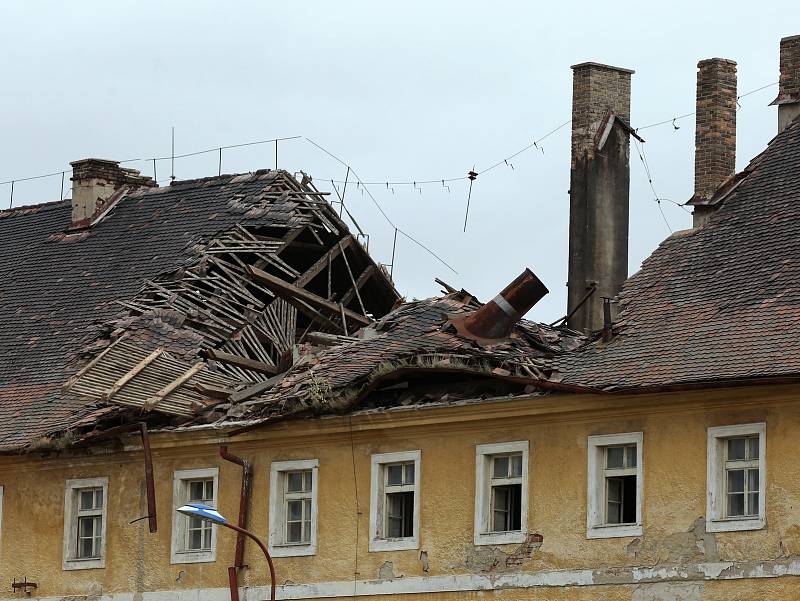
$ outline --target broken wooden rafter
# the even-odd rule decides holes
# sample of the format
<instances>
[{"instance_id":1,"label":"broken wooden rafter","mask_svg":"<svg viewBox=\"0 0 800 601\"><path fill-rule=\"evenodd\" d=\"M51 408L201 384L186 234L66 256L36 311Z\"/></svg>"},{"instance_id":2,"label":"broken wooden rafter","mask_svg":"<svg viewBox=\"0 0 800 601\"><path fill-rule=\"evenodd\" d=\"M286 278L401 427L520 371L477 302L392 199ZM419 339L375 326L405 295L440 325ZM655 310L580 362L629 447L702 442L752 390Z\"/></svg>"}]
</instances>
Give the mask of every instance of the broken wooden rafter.
<instances>
[{"instance_id":1,"label":"broken wooden rafter","mask_svg":"<svg viewBox=\"0 0 800 601\"><path fill-rule=\"evenodd\" d=\"M118 380L108 389L101 394L101 397L103 401L107 402L124 386L140 372L163 353L163 349L160 348L153 351L138 363Z\"/></svg>"},{"instance_id":2,"label":"broken wooden rafter","mask_svg":"<svg viewBox=\"0 0 800 601\"><path fill-rule=\"evenodd\" d=\"M205 363L201 361L193 365L180 376L162 388L152 396L145 400L142 406L144 411L148 411L152 410L169 395L180 387L200 371L206 367Z\"/></svg>"},{"instance_id":3,"label":"broken wooden rafter","mask_svg":"<svg viewBox=\"0 0 800 601\"><path fill-rule=\"evenodd\" d=\"M342 304L348 305L355 296L357 290L360 292L361 289L368 279L374 275L376 271L376 267L372 264L369 264L359 276L355 283L355 286L348 290L341 299Z\"/></svg>"},{"instance_id":4,"label":"broken wooden rafter","mask_svg":"<svg viewBox=\"0 0 800 601\"><path fill-rule=\"evenodd\" d=\"M274 365L244 357L224 352L217 349L206 349L205 353L209 359L234 365L239 367L273 375L277 374L277 369Z\"/></svg>"},{"instance_id":5,"label":"broken wooden rafter","mask_svg":"<svg viewBox=\"0 0 800 601\"><path fill-rule=\"evenodd\" d=\"M246 269L250 276L268 286L273 292L289 301L297 299L319 310L324 310L335 315L340 312L340 306L304 289L300 288L281 279L252 266L247 266ZM343 307L341 313L349 320L363 326L371 324L373 320Z\"/></svg>"},{"instance_id":6,"label":"broken wooden rafter","mask_svg":"<svg viewBox=\"0 0 800 601\"><path fill-rule=\"evenodd\" d=\"M337 244L333 246L301 275L294 282L296 286L304 287L315 277L320 273L336 258L347 248L353 243L353 237L348 235Z\"/></svg>"}]
</instances>

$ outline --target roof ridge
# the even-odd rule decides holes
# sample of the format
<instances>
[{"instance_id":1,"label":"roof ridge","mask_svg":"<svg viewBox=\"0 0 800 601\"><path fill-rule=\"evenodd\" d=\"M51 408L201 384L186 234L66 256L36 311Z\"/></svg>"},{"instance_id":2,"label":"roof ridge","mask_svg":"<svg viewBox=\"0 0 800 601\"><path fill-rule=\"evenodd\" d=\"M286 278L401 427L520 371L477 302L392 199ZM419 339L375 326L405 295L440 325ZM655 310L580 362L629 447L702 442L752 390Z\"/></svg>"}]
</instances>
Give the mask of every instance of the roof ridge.
<instances>
[{"instance_id":1,"label":"roof ridge","mask_svg":"<svg viewBox=\"0 0 800 601\"><path fill-rule=\"evenodd\" d=\"M66 198L58 201L48 201L44 202L18 206L0 210L0 218L10 217L25 214L29 214L32 212L38 212L39 209L51 209L70 201L70 199ZM32 211L32 209L36 209L36 211Z\"/></svg>"}]
</instances>

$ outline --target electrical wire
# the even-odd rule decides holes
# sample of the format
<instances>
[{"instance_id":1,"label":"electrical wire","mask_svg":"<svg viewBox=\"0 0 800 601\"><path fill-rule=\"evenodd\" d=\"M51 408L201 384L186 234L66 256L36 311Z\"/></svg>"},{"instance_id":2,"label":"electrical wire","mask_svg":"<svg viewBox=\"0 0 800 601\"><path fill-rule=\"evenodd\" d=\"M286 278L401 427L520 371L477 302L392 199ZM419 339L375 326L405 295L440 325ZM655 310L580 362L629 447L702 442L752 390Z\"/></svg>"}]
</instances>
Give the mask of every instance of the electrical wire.
<instances>
[{"instance_id":1,"label":"electrical wire","mask_svg":"<svg viewBox=\"0 0 800 601\"><path fill-rule=\"evenodd\" d=\"M338 162L343 166L348 168L350 172L367 194L373 203L389 225L406 238L424 250L457 275L459 274L453 267L427 246L416 239L394 223L377 200L368 187L368 185L377 185L370 183L364 183L352 166L339 157L310 138L304 137L307 141L325 153ZM383 185L382 181L379 185Z\"/></svg>"}]
</instances>

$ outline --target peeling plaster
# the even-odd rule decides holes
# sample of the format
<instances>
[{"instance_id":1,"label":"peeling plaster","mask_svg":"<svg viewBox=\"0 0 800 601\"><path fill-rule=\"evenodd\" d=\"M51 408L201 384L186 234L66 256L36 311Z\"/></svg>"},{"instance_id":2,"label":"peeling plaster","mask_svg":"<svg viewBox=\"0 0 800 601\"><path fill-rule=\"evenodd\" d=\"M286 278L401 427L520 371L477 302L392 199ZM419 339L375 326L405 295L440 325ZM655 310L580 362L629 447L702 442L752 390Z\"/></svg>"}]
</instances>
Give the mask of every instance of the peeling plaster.
<instances>
[{"instance_id":1,"label":"peeling plaster","mask_svg":"<svg viewBox=\"0 0 800 601\"><path fill-rule=\"evenodd\" d=\"M499 546L482 546L468 545L465 550L465 565L468 569L481 572L502 573L519 571L523 565L530 561L533 555L542 545L542 537L535 533L529 533L524 541L510 552L506 552Z\"/></svg>"},{"instance_id":2,"label":"peeling plaster","mask_svg":"<svg viewBox=\"0 0 800 601\"><path fill-rule=\"evenodd\" d=\"M428 573L429 571L429 564L428 555L427 551L420 551L420 557L419 557L421 565L423 572Z\"/></svg>"},{"instance_id":3,"label":"peeling plaster","mask_svg":"<svg viewBox=\"0 0 800 601\"><path fill-rule=\"evenodd\" d=\"M634 588L632 594L631 601L700 601L704 587L703 583L658 583L654 584L640 585Z\"/></svg>"}]
</instances>

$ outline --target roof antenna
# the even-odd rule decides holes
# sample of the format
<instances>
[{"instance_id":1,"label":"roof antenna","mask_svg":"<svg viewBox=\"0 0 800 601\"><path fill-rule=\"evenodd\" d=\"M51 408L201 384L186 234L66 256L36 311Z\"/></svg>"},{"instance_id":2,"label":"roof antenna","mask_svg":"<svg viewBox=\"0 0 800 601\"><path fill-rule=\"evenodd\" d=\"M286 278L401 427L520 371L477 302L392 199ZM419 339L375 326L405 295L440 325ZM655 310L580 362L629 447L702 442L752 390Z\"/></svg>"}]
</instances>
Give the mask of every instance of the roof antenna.
<instances>
[{"instance_id":1,"label":"roof antenna","mask_svg":"<svg viewBox=\"0 0 800 601\"><path fill-rule=\"evenodd\" d=\"M176 179L174 173L175 148L175 129L172 125L171 132L171 175L170 179L173 181Z\"/></svg>"}]
</instances>

